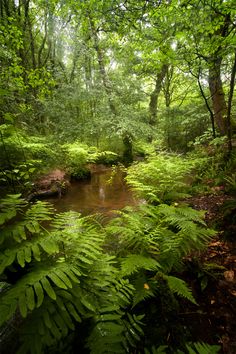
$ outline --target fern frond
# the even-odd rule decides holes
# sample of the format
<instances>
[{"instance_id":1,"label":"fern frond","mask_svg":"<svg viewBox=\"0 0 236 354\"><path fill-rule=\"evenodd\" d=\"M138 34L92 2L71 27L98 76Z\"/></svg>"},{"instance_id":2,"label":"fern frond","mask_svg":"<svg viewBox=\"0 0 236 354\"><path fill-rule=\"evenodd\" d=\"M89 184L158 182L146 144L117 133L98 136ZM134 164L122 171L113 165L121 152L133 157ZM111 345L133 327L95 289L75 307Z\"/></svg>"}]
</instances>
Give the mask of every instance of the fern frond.
<instances>
[{"instance_id":1,"label":"fern frond","mask_svg":"<svg viewBox=\"0 0 236 354\"><path fill-rule=\"evenodd\" d=\"M121 264L121 275L124 276L130 275L136 272L140 269L149 270L156 270L162 266L155 260L149 257L146 257L142 255L136 254L131 254L126 257L127 258L122 259Z\"/></svg>"},{"instance_id":2,"label":"fern frond","mask_svg":"<svg viewBox=\"0 0 236 354\"><path fill-rule=\"evenodd\" d=\"M187 285L186 282L179 278L173 276L167 275L162 275L162 276L167 282L169 287L172 292L177 294L177 295L187 299L192 302L192 303L197 304L196 301L193 296L191 291Z\"/></svg>"},{"instance_id":3,"label":"fern frond","mask_svg":"<svg viewBox=\"0 0 236 354\"><path fill-rule=\"evenodd\" d=\"M134 286L131 284L130 283L128 279L122 279L122 278L114 282L114 283L116 291L116 295L119 301L120 308L121 307L125 307L132 302L132 300L134 292Z\"/></svg>"},{"instance_id":4,"label":"fern frond","mask_svg":"<svg viewBox=\"0 0 236 354\"><path fill-rule=\"evenodd\" d=\"M158 261L165 271L168 272L175 266L181 262L183 257L192 252L198 250L202 250L213 236L215 235L215 231L206 228L203 219L203 213L184 206L175 207L167 205L151 206L149 204L140 206L138 210L131 212L129 211L121 212L119 217L110 223L107 228L109 234L119 235L119 241L123 254L128 251L143 254L148 254Z\"/></svg>"},{"instance_id":5,"label":"fern frond","mask_svg":"<svg viewBox=\"0 0 236 354\"><path fill-rule=\"evenodd\" d=\"M156 349L153 345L151 349L152 350L148 350L147 348L144 348L144 354L166 354L168 348L169 347L164 345L162 346L161 346L157 348Z\"/></svg>"},{"instance_id":6,"label":"fern frond","mask_svg":"<svg viewBox=\"0 0 236 354\"><path fill-rule=\"evenodd\" d=\"M14 195L9 195L5 198L0 200L0 225L2 225L16 216L17 212L21 210L26 204L26 202L21 198L21 194L16 194Z\"/></svg>"},{"instance_id":7,"label":"fern frond","mask_svg":"<svg viewBox=\"0 0 236 354\"><path fill-rule=\"evenodd\" d=\"M210 345L206 343L202 343L198 342L196 343L191 344L193 345L187 345L188 353L191 354L216 354L220 352L220 346L216 345Z\"/></svg>"},{"instance_id":8,"label":"fern frond","mask_svg":"<svg viewBox=\"0 0 236 354\"><path fill-rule=\"evenodd\" d=\"M187 206L181 206L177 207L173 206L170 206L166 204L162 204L157 207L158 211L161 215L165 217L165 221L171 224L180 228L182 228L181 223L182 222L187 221L191 221L198 224L205 226L207 226L206 225L203 219L204 217L205 212L203 211L198 211L191 208Z\"/></svg>"},{"instance_id":9,"label":"fern frond","mask_svg":"<svg viewBox=\"0 0 236 354\"><path fill-rule=\"evenodd\" d=\"M165 155L158 154L158 156L152 156L146 161L135 165L135 164L128 168L128 173L126 178L127 182L138 195L150 201L155 200L167 201L182 195L187 189L187 187L184 178L191 170L194 167L186 160L177 156L165 154Z\"/></svg>"},{"instance_id":10,"label":"fern frond","mask_svg":"<svg viewBox=\"0 0 236 354\"><path fill-rule=\"evenodd\" d=\"M132 278L132 283L135 289L134 295L133 298L132 308L134 308L136 305L144 300L155 296L153 289L155 289L155 284L154 284L152 279L148 278L145 273L146 272L141 272L134 278Z\"/></svg>"},{"instance_id":11,"label":"fern frond","mask_svg":"<svg viewBox=\"0 0 236 354\"><path fill-rule=\"evenodd\" d=\"M31 206L25 213L23 220L18 220L14 223L4 225L4 227L1 231L1 240L0 245L5 241L5 248L13 245L15 241L19 243L26 240L33 235L38 234L43 230L40 222L51 220L51 217L53 210L49 203L43 202L37 202L36 204ZM10 199L12 207L7 211L4 215L9 212L15 215L21 210L20 208L22 205L25 206L24 200L12 198L14 202L15 200L18 206L14 207L14 211L12 209L14 205Z\"/></svg>"},{"instance_id":12,"label":"fern frond","mask_svg":"<svg viewBox=\"0 0 236 354\"><path fill-rule=\"evenodd\" d=\"M11 248L6 249L0 256L0 274L4 273L5 268L9 266L15 262L19 264L23 268L26 263L30 263L34 259L40 262L42 253L45 252L49 255L51 255L59 252L59 248L58 243L53 237L48 235L45 237L46 233L42 233L37 237L30 241L26 240L19 245L17 245Z\"/></svg>"},{"instance_id":13,"label":"fern frond","mask_svg":"<svg viewBox=\"0 0 236 354\"><path fill-rule=\"evenodd\" d=\"M24 319L27 315L28 311L32 311L37 307L41 306L46 296L49 296L52 300L56 300L55 286L64 289L72 288L72 282L80 283L79 277L81 274L77 268L65 263L59 263L49 268L45 266L45 268L41 267L39 270L35 270L27 274L16 283L8 292L4 293L1 297L0 312L6 314L1 316L1 320L0 325L10 318L14 313L18 305L21 314Z\"/></svg>"},{"instance_id":14,"label":"fern frond","mask_svg":"<svg viewBox=\"0 0 236 354\"><path fill-rule=\"evenodd\" d=\"M30 207L26 212L25 214L25 218L26 220L37 221L47 221L52 219L52 214L54 211L54 210L51 204L47 202L43 201L38 201Z\"/></svg>"},{"instance_id":15,"label":"fern frond","mask_svg":"<svg viewBox=\"0 0 236 354\"><path fill-rule=\"evenodd\" d=\"M143 325L142 321L143 315L138 316L127 314L127 317L123 312L116 313L109 315L105 313L101 313L97 318L97 322L90 336L88 341L88 345L90 349L91 354L102 353L120 353L129 352L129 347L136 347L137 342L141 340L143 333L142 327Z\"/></svg>"}]
</instances>

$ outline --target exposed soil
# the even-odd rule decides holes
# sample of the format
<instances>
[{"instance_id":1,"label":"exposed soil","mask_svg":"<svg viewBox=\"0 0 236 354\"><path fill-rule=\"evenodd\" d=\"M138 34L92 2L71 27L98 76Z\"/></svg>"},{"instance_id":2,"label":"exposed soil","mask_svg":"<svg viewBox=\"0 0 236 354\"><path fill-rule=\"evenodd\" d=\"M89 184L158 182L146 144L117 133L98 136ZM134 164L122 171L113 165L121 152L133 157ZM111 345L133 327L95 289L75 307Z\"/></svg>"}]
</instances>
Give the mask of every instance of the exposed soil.
<instances>
[{"instance_id":1,"label":"exposed soil","mask_svg":"<svg viewBox=\"0 0 236 354\"><path fill-rule=\"evenodd\" d=\"M68 175L67 177L66 172L59 169L55 169L35 181L33 193L28 196L28 200L32 200L46 198L53 196L59 196L59 197L65 192L69 185L70 185Z\"/></svg>"},{"instance_id":2,"label":"exposed soil","mask_svg":"<svg viewBox=\"0 0 236 354\"><path fill-rule=\"evenodd\" d=\"M185 318L194 331L198 332L197 335L203 341L207 341L211 344L217 344L221 345L221 353L232 354L236 354L236 238L229 241L225 239L225 229L234 227L232 217L225 222L222 210L223 203L230 200L235 200L231 197L223 194L218 195L211 195L188 198L189 205L198 210L206 210L205 220L210 227L217 226L220 230L214 240L211 241L206 251L200 257L200 263L210 264L214 263L215 265L204 274L194 273L199 276L199 280L192 280L195 293L200 308L196 313L189 316L185 314ZM199 286L199 282L203 280L205 275L205 288L203 289Z\"/></svg>"}]
</instances>

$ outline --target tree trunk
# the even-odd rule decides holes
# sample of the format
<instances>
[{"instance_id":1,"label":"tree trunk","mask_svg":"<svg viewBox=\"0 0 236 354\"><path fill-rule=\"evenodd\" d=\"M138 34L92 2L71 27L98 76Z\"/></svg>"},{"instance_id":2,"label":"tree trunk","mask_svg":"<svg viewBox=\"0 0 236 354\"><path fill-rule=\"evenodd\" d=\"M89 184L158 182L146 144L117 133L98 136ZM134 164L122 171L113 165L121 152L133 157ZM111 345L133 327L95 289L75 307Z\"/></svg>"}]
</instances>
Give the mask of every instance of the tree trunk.
<instances>
[{"instance_id":1,"label":"tree trunk","mask_svg":"<svg viewBox=\"0 0 236 354\"><path fill-rule=\"evenodd\" d=\"M234 59L233 66L231 72L230 89L228 101L227 113L226 122L227 129L228 145L228 150L229 156L231 155L232 147L232 133L231 116L231 112L232 104L234 89L235 80L236 72L236 49L234 55Z\"/></svg>"},{"instance_id":2,"label":"tree trunk","mask_svg":"<svg viewBox=\"0 0 236 354\"><path fill-rule=\"evenodd\" d=\"M163 64L160 70L157 74L155 82L155 87L153 92L151 93L149 107L149 124L152 126L156 125L157 121L157 115L158 99L162 86L163 79L165 78L168 69L168 65L167 64Z\"/></svg>"},{"instance_id":3,"label":"tree trunk","mask_svg":"<svg viewBox=\"0 0 236 354\"><path fill-rule=\"evenodd\" d=\"M227 133L226 122L227 107L226 104L221 77L221 66L222 58L218 58L212 60L209 67L209 77L208 79L211 96L214 115L215 121L218 127L220 134L221 135L225 135Z\"/></svg>"},{"instance_id":4,"label":"tree trunk","mask_svg":"<svg viewBox=\"0 0 236 354\"><path fill-rule=\"evenodd\" d=\"M125 165L128 165L133 162L133 152L132 137L127 131L124 135L123 133L122 141L123 139L124 148L123 157L123 161Z\"/></svg>"},{"instance_id":5,"label":"tree trunk","mask_svg":"<svg viewBox=\"0 0 236 354\"><path fill-rule=\"evenodd\" d=\"M99 40L98 33L95 27L94 22L90 15L89 14L89 19L91 31L94 43L94 47L96 51L98 60L98 64L100 73L104 88L108 98L110 110L111 110L112 114L117 115L117 110L112 98L112 93L111 86L107 77L107 76L104 63L103 52L99 44Z\"/></svg>"}]
</instances>

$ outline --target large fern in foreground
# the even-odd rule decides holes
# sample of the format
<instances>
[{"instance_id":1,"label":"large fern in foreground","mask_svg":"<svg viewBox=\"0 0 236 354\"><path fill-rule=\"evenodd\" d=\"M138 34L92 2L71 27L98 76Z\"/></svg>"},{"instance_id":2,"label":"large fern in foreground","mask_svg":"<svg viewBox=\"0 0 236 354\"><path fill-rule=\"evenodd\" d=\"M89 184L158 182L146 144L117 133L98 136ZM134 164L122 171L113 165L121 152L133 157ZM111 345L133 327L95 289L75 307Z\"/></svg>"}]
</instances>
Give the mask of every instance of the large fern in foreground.
<instances>
[{"instance_id":1,"label":"large fern in foreground","mask_svg":"<svg viewBox=\"0 0 236 354\"><path fill-rule=\"evenodd\" d=\"M112 239L117 239L118 246L115 250L120 262L120 274L132 283L135 289L132 306L132 312L137 315L143 312L148 316L143 320L146 325L144 329L145 336L142 350L152 350L153 344L159 346L158 350L153 352L161 353L177 350L176 346L169 348L169 340L165 341L165 336L187 351L184 340L186 330L181 327L178 315L180 303L185 304L186 299L196 306L196 301L190 288L180 275L184 265L184 258L204 249L209 241L215 234L214 230L208 229L203 219L205 214L183 205L174 205L160 204L156 206L145 204L136 209L128 208L119 212L119 217L111 221L107 228L107 232ZM176 334L173 328L179 328ZM182 297L183 301L179 302Z\"/></svg>"},{"instance_id":2,"label":"large fern in foreground","mask_svg":"<svg viewBox=\"0 0 236 354\"><path fill-rule=\"evenodd\" d=\"M1 254L0 258L1 280L4 284L0 296L0 326L6 326L9 320L16 319L19 325L21 344L18 353L42 353L46 347L56 347L66 336L88 321L93 329L87 343L92 353L97 353L92 338L96 338L100 353L119 352L124 353L129 346L134 346L142 333L141 328L138 324L141 318L127 314L127 308L131 302L134 287L127 280L123 280L114 264L114 258L103 252L102 247L105 236L103 228L90 218L81 218L79 214L72 212L52 216L53 210L47 203L39 202L29 207L19 196L10 196L1 201Z\"/></svg>"},{"instance_id":3,"label":"large fern in foreground","mask_svg":"<svg viewBox=\"0 0 236 354\"><path fill-rule=\"evenodd\" d=\"M1 279L3 286L0 295L0 326L8 326L8 321L16 321L19 325L19 337L21 341L18 353L42 353L50 348L52 354L64 346L63 352L70 352L66 345L65 338L71 338L81 329L86 328L87 337L81 340L81 349L87 348L92 354L101 353L128 353L140 346L146 320L143 314L146 310L140 312L143 302L156 297L162 302L165 298L184 297L195 304L195 300L186 283L175 274L184 257L203 248L214 232L207 229L202 219L202 214L187 207L162 205L156 206L144 205L135 211L129 208L120 212L120 216L104 227L92 217L83 217L75 212L53 215L53 209L46 203L38 202L33 205L28 205L18 196L10 196L0 202L1 253L0 260ZM116 254L112 255L104 251L104 243L107 237L117 241Z\"/></svg>"},{"instance_id":4,"label":"large fern in foreground","mask_svg":"<svg viewBox=\"0 0 236 354\"><path fill-rule=\"evenodd\" d=\"M170 277L172 271L176 271L181 264L184 257L194 252L204 249L210 239L215 235L214 231L207 228L203 220L204 214L186 206L170 206L165 204L161 204L157 206L147 205L141 205L137 211L133 211L130 207L120 212L120 217L111 221L107 228L107 232L114 238L115 234L118 238L118 242L120 246L117 251L121 257L121 274L134 279L135 284L139 284L136 289L136 293L144 295L139 296L139 301L151 294L151 286L147 285L145 291L145 284L158 284L153 278L155 274L164 279L173 292L188 299L193 302L195 302L191 294L184 281L173 276ZM145 271L149 276L140 285L137 281L139 271ZM150 282L150 275L152 279Z\"/></svg>"}]
</instances>

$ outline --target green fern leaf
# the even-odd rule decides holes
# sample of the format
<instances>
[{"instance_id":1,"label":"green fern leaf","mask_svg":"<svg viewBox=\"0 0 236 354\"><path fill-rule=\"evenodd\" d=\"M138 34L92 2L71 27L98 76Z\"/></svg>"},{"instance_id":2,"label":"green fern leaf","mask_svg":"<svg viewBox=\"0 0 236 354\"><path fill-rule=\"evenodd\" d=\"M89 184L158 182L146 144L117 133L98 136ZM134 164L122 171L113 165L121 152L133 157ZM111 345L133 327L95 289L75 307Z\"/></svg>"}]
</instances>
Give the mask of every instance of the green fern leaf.
<instances>
[{"instance_id":1,"label":"green fern leaf","mask_svg":"<svg viewBox=\"0 0 236 354\"><path fill-rule=\"evenodd\" d=\"M24 225L19 224L17 228L17 230L22 240L26 240L27 238L25 230Z\"/></svg>"},{"instance_id":2,"label":"green fern leaf","mask_svg":"<svg viewBox=\"0 0 236 354\"><path fill-rule=\"evenodd\" d=\"M57 326L61 332L62 336L62 337L66 337L68 333L68 327L66 326L64 321L62 317L58 311L54 316L54 320Z\"/></svg>"},{"instance_id":3,"label":"green fern leaf","mask_svg":"<svg viewBox=\"0 0 236 354\"><path fill-rule=\"evenodd\" d=\"M19 309L21 314L23 318L26 318L27 316L27 300L25 294L26 293L22 293L19 298L19 303L18 301L19 306Z\"/></svg>"},{"instance_id":4,"label":"green fern leaf","mask_svg":"<svg viewBox=\"0 0 236 354\"><path fill-rule=\"evenodd\" d=\"M41 261L40 252L39 246L35 243L36 244L32 244L32 250L34 258L38 261Z\"/></svg>"},{"instance_id":5,"label":"green fern leaf","mask_svg":"<svg viewBox=\"0 0 236 354\"><path fill-rule=\"evenodd\" d=\"M72 330L76 329L75 328L74 324L68 312L69 311L60 311L60 314L64 321L68 327L69 328Z\"/></svg>"},{"instance_id":6,"label":"green fern leaf","mask_svg":"<svg viewBox=\"0 0 236 354\"><path fill-rule=\"evenodd\" d=\"M69 302L69 303L66 304L66 306L70 315L72 315L74 319L78 322L82 322L81 318L77 312L73 304Z\"/></svg>"},{"instance_id":7,"label":"green fern leaf","mask_svg":"<svg viewBox=\"0 0 236 354\"><path fill-rule=\"evenodd\" d=\"M25 226L31 234L38 233L40 230L39 224L37 223L33 223L31 220L30 222L26 222L25 225Z\"/></svg>"},{"instance_id":8,"label":"green fern leaf","mask_svg":"<svg viewBox=\"0 0 236 354\"><path fill-rule=\"evenodd\" d=\"M198 343L194 343L190 346L191 345L187 345L188 353L191 354L216 354L220 352L220 346L216 345L210 345L206 343L202 343L196 342Z\"/></svg>"},{"instance_id":9,"label":"green fern leaf","mask_svg":"<svg viewBox=\"0 0 236 354\"><path fill-rule=\"evenodd\" d=\"M56 270L56 275L65 283L67 287L72 288L72 284L70 280L66 275L63 270L59 269Z\"/></svg>"},{"instance_id":10,"label":"green fern leaf","mask_svg":"<svg viewBox=\"0 0 236 354\"><path fill-rule=\"evenodd\" d=\"M46 327L50 329L52 326L52 324L49 313L46 309L44 309L43 314L43 319L46 326Z\"/></svg>"},{"instance_id":11,"label":"green fern leaf","mask_svg":"<svg viewBox=\"0 0 236 354\"><path fill-rule=\"evenodd\" d=\"M45 290L49 297L53 299L54 300L56 300L56 295L50 283L46 277L45 277L40 280L40 281L44 290Z\"/></svg>"},{"instance_id":12,"label":"green fern leaf","mask_svg":"<svg viewBox=\"0 0 236 354\"><path fill-rule=\"evenodd\" d=\"M136 272L140 269L151 270L155 270L162 267L161 266L156 260L155 260L151 258L136 254L131 254L121 261L121 274L124 276L130 275Z\"/></svg>"},{"instance_id":13,"label":"green fern leaf","mask_svg":"<svg viewBox=\"0 0 236 354\"><path fill-rule=\"evenodd\" d=\"M12 253L10 250L6 250L3 255L0 255L0 263L1 261L0 268L0 274L2 274L4 272L5 268L12 264L15 261L16 253L12 251Z\"/></svg>"},{"instance_id":14,"label":"green fern leaf","mask_svg":"<svg viewBox=\"0 0 236 354\"><path fill-rule=\"evenodd\" d=\"M41 282L38 282L34 283L34 288L37 298L37 307L40 307L42 305L44 298L44 292L42 287L40 283Z\"/></svg>"},{"instance_id":15,"label":"green fern leaf","mask_svg":"<svg viewBox=\"0 0 236 354\"><path fill-rule=\"evenodd\" d=\"M80 283L80 281L75 275L73 272L73 270L76 268L72 267L71 266L71 270L70 268L65 268L64 271L65 274L68 275L68 276L72 281L76 283ZM81 273L79 272L78 272L77 277L78 275L78 274L81 275Z\"/></svg>"},{"instance_id":16,"label":"green fern leaf","mask_svg":"<svg viewBox=\"0 0 236 354\"><path fill-rule=\"evenodd\" d=\"M32 287L27 287L26 290L25 294L26 294L27 305L28 309L32 311L35 307L35 301L34 292Z\"/></svg>"},{"instance_id":17,"label":"green fern leaf","mask_svg":"<svg viewBox=\"0 0 236 354\"><path fill-rule=\"evenodd\" d=\"M168 285L171 291L178 294L180 296L187 299L193 303L197 305L196 301L193 296L191 291L188 287L186 283L181 279L177 278L173 276L165 275L163 275L163 278L167 280Z\"/></svg>"},{"instance_id":18,"label":"green fern leaf","mask_svg":"<svg viewBox=\"0 0 236 354\"><path fill-rule=\"evenodd\" d=\"M25 261L28 263L32 262L31 261L31 248L29 247L25 247L24 251L25 253Z\"/></svg>"},{"instance_id":19,"label":"green fern leaf","mask_svg":"<svg viewBox=\"0 0 236 354\"><path fill-rule=\"evenodd\" d=\"M50 330L54 338L58 340L61 339L61 334L54 320L54 318L52 315L50 319L52 326L51 324Z\"/></svg>"},{"instance_id":20,"label":"green fern leaf","mask_svg":"<svg viewBox=\"0 0 236 354\"><path fill-rule=\"evenodd\" d=\"M86 297L82 295L80 299L81 303L89 310L93 312L96 312L96 308L92 305Z\"/></svg>"},{"instance_id":21,"label":"green fern leaf","mask_svg":"<svg viewBox=\"0 0 236 354\"><path fill-rule=\"evenodd\" d=\"M23 267L25 266L25 254L23 249L20 249L18 253L17 251L17 260L20 266Z\"/></svg>"},{"instance_id":22,"label":"green fern leaf","mask_svg":"<svg viewBox=\"0 0 236 354\"><path fill-rule=\"evenodd\" d=\"M60 288L65 289L69 288L67 286L58 275L58 270L57 273L53 272L50 272L48 276L49 276L49 277L55 284L55 285L59 287Z\"/></svg>"},{"instance_id":23,"label":"green fern leaf","mask_svg":"<svg viewBox=\"0 0 236 354\"><path fill-rule=\"evenodd\" d=\"M75 275L80 276L81 276L81 272L75 267L74 266L70 266L70 269Z\"/></svg>"},{"instance_id":24,"label":"green fern leaf","mask_svg":"<svg viewBox=\"0 0 236 354\"><path fill-rule=\"evenodd\" d=\"M45 238L40 242L41 247L43 248L46 253L51 254L57 253L59 252L59 248L57 242L52 240L52 238L49 239Z\"/></svg>"},{"instance_id":25,"label":"green fern leaf","mask_svg":"<svg viewBox=\"0 0 236 354\"><path fill-rule=\"evenodd\" d=\"M139 303L144 300L154 296L152 281L146 277L145 273L143 272L142 274L138 273L136 277L132 279L132 283L133 283L135 289L134 293L133 300L132 308L136 306Z\"/></svg>"}]
</instances>

